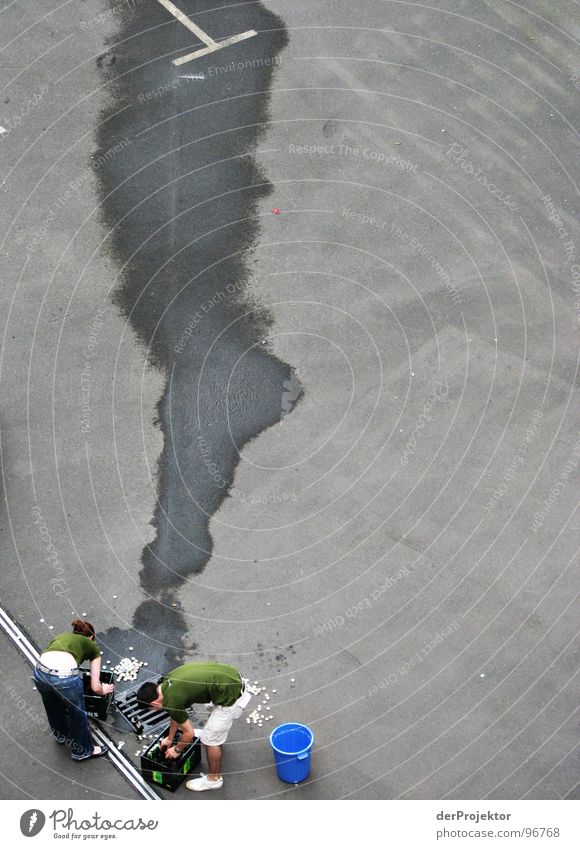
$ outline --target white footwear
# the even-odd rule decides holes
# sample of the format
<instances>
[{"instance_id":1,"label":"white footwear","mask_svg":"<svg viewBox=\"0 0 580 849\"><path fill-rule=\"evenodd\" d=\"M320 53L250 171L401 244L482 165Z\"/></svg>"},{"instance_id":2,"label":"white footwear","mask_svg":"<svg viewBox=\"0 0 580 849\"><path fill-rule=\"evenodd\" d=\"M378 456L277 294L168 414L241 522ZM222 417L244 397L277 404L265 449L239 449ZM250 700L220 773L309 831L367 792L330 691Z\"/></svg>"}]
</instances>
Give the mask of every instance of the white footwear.
<instances>
[{"instance_id":1,"label":"white footwear","mask_svg":"<svg viewBox=\"0 0 580 849\"><path fill-rule=\"evenodd\" d=\"M215 781L210 781L205 774L201 773L199 778L186 782L186 786L190 791L200 792L208 790L217 790L223 788L223 777Z\"/></svg>"}]
</instances>

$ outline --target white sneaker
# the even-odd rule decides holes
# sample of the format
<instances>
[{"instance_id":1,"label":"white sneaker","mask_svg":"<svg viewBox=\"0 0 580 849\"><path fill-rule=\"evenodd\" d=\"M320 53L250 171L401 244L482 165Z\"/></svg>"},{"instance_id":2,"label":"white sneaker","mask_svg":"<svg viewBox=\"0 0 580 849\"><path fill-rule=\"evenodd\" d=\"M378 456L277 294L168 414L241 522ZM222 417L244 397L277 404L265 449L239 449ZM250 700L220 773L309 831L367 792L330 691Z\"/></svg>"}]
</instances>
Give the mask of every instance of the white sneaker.
<instances>
[{"instance_id":1,"label":"white sneaker","mask_svg":"<svg viewBox=\"0 0 580 849\"><path fill-rule=\"evenodd\" d=\"M223 777L215 781L210 781L205 774L201 773L199 778L186 782L186 786L190 791L200 792L208 790L217 790L223 788Z\"/></svg>"}]
</instances>

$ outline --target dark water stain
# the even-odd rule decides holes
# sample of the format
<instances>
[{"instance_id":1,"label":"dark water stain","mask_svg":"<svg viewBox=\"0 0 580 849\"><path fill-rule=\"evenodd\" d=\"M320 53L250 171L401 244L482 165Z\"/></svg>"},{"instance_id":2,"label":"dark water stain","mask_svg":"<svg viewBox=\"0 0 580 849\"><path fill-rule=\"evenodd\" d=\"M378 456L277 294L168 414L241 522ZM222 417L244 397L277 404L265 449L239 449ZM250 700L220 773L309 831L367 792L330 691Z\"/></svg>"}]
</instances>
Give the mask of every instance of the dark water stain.
<instances>
[{"instance_id":1,"label":"dark water stain","mask_svg":"<svg viewBox=\"0 0 580 849\"><path fill-rule=\"evenodd\" d=\"M116 56L111 53L103 53L96 58L96 64L98 68L109 67L115 64L116 60Z\"/></svg>"},{"instance_id":2,"label":"dark water stain","mask_svg":"<svg viewBox=\"0 0 580 849\"><path fill-rule=\"evenodd\" d=\"M113 299L146 348L151 362L164 371L168 379L156 412L165 442L158 469L158 502L152 522L157 537L142 553L141 585L151 599L137 608L131 632L109 631L108 645L150 639L142 649L161 667L177 663L191 647L182 642L187 626L179 609L178 591L188 577L204 570L213 546L207 524L227 493L242 445L281 418L285 383L291 378L290 368L268 353L265 339L272 320L269 311L252 299L249 255L259 237L258 209L273 190L252 157L268 117L268 100L274 61L287 42L281 20L258 4L242 4L206 13L203 2L188 2L184 11L217 40L253 28L259 36L177 68L170 59L191 51L195 38L158 3L118 12L119 30L103 55L115 57L114 65L101 60L100 69L112 97L101 117L97 155L103 222L109 231L106 249L123 271ZM205 74L204 79L185 78L189 74Z\"/></svg>"}]
</instances>

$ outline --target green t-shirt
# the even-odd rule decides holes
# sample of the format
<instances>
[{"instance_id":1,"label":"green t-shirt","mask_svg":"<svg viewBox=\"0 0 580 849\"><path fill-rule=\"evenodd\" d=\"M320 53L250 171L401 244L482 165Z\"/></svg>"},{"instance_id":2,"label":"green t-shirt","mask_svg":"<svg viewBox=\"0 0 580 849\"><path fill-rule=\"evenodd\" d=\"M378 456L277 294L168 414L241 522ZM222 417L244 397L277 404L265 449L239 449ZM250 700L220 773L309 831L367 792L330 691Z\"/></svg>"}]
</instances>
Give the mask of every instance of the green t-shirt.
<instances>
[{"instance_id":1,"label":"green t-shirt","mask_svg":"<svg viewBox=\"0 0 580 849\"><path fill-rule=\"evenodd\" d=\"M189 718L185 709L193 704L201 704L211 702L215 705L232 706L241 695L241 680L239 672L232 666L216 662L208 661L186 664L177 668L165 675L160 686L164 698L163 707L173 720L181 724Z\"/></svg>"},{"instance_id":2,"label":"green t-shirt","mask_svg":"<svg viewBox=\"0 0 580 849\"><path fill-rule=\"evenodd\" d=\"M96 642L85 636L68 632L56 636L46 648L44 652L53 651L61 651L68 652L73 655L79 666L83 661L97 659L100 655L100 649Z\"/></svg>"}]
</instances>

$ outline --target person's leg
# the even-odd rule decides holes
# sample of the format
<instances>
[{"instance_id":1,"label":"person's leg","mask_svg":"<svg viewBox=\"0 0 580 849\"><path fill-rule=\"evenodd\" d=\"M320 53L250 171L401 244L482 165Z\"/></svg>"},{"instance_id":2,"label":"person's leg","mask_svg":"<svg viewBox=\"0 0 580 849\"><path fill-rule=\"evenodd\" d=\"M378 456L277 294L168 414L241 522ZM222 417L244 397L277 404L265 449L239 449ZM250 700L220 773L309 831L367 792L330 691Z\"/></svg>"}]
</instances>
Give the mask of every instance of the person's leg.
<instances>
[{"instance_id":1,"label":"person's leg","mask_svg":"<svg viewBox=\"0 0 580 849\"><path fill-rule=\"evenodd\" d=\"M223 778L221 774L222 756L222 746L226 739L234 719L242 714L237 705L232 707L214 706L204 728L195 730L195 736L199 738L206 751L208 766L208 775L201 774L200 778L191 780L186 783L186 787L190 790L198 792L208 790L219 790L223 785Z\"/></svg>"},{"instance_id":2,"label":"person's leg","mask_svg":"<svg viewBox=\"0 0 580 849\"><path fill-rule=\"evenodd\" d=\"M84 704L84 690L82 680L79 675L68 679L60 679L65 682L60 689L61 694L66 700L69 719L69 730L68 735L70 742L72 760L82 760L100 752L100 747L94 745L89 731L87 715Z\"/></svg>"},{"instance_id":3,"label":"person's leg","mask_svg":"<svg viewBox=\"0 0 580 849\"><path fill-rule=\"evenodd\" d=\"M64 743L67 737L68 731L68 721L65 704L56 690L52 687L46 674L35 670L34 675L35 684L43 702L47 717L54 739L59 743Z\"/></svg>"},{"instance_id":4,"label":"person's leg","mask_svg":"<svg viewBox=\"0 0 580 849\"><path fill-rule=\"evenodd\" d=\"M211 746L205 745L209 772L207 777L209 781L217 781L221 780L222 749L221 746Z\"/></svg>"},{"instance_id":5,"label":"person's leg","mask_svg":"<svg viewBox=\"0 0 580 849\"><path fill-rule=\"evenodd\" d=\"M220 790L223 786L223 779L221 775L222 750L220 745L210 745L204 743L207 755L209 774L207 775L201 773L200 777L186 782L187 789L197 792L201 792L209 790Z\"/></svg>"}]
</instances>

